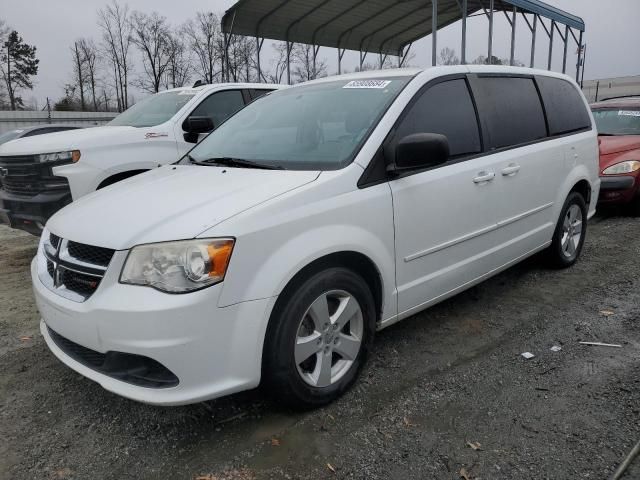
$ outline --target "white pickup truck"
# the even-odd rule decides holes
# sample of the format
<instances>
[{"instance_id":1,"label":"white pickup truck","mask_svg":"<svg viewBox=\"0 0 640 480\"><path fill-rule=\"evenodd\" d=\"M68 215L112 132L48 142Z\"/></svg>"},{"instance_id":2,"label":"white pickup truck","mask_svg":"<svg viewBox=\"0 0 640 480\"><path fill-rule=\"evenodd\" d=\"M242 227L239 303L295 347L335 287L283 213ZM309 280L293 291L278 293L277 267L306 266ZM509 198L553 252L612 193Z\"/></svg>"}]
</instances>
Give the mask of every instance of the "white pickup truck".
<instances>
[{"instance_id":1,"label":"white pickup truck","mask_svg":"<svg viewBox=\"0 0 640 480\"><path fill-rule=\"evenodd\" d=\"M39 235L48 218L64 206L91 192L132 176L177 160L193 147L203 135L208 133L250 102L268 92L282 87L275 85L243 83L201 85L194 88L177 88L153 95L137 103L104 126L50 134L11 141L0 146L0 222Z\"/></svg>"}]
</instances>

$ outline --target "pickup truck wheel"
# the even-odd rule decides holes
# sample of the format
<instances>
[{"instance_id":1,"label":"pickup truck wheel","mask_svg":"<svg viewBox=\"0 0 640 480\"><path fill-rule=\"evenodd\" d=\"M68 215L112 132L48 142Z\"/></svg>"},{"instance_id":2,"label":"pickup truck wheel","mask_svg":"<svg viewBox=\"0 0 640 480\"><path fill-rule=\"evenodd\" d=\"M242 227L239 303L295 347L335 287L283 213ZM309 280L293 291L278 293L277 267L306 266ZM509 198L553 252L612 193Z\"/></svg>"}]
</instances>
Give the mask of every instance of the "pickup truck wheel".
<instances>
[{"instance_id":1,"label":"pickup truck wheel","mask_svg":"<svg viewBox=\"0 0 640 480\"><path fill-rule=\"evenodd\" d=\"M563 207L553 236L552 243L547 251L547 256L552 266L558 268L566 268L571 266L576 262L580 255L584 243L587 227L587 209L585 201L581 194L577 192L572 192L567 198Z\"/></svg>"},{"instance_id":2,"label":"pickup truck wheel","mask_svg":"<svg viewBox=\"0 0 640 480\"><path fill-rule=\"evenodd\" d=\"M284 299L281 306L277 306L267 334L263 365L263 384L276 399L296 408L310 408L328 403L340 396L353 384L365 360L374 335L376 319L374 298L366 283L359 275L345 268L329 268L310 277Z\"/></svg>"}]
</instances>

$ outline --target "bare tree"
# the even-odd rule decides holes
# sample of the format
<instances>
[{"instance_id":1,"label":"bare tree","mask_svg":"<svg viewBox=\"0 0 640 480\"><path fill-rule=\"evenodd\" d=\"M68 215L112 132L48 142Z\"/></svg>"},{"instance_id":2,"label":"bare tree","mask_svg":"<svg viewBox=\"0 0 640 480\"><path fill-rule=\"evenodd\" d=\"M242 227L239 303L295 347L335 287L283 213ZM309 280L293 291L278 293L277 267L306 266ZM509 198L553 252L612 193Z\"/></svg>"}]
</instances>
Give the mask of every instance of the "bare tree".
<instances>
[{"instance_id":1,"label":"bare tree","mask_svg":"<svg viewBox=\"0 0 640 480\"><path fill-rule=\"evenodd\" d=\"M98 59L98 48L92 39L81 38L78 43L77 41L86 69L87 80L89 83L89 88L91 89L92 101L94 111L98 111L98 104L97 81Z\"/></svg>"},{"instance_id":2,"label":"bare tree","mask_svg":"<svg viewBox=\"0 0 640 480\"><path fill-rule=\"evenodd\" d=\"M0 82L0 109L6 109L10 106L7 100L8 96L5 87L5 82ZM0 49L5 43L10 29L4 20L0 18ZM3 77L4 80L4 74Z\"/></svg>"},{"instance_id":3,"label":"bare tree","mask_svg":"<svg viewBox=\"0 0 640 480\"><path fill-rule=\"evenodd\" d=\"M224 68L223 63L223 48L224 43L220 29L220 25L218 17L212 12L197 12L195 19L191 19L185 23L182 29L188 46L194 54L197 60L196 73L201 76L206 83L212 83L220 77ZM219 67L215 66L219 63Z\"/></svg>"},{"instance_id":4,"label":"bare tree","mask_svg":"<svg viewBox=\"0 0 640 480\"><path fill-rule=\"evenodd\" d=\"M128 96L129 75L131 74L132 66L130 62L129 53L131 42L131 26L129 9L127 5L121 6L115 0L103 9L98 10L98 22L103 34L103 43L106 51L110 58L113 67L115 84L118 100L118 108L120 111L128 109Z\"/></svg>"},{"instance_id":5,"label":"bare tree","mask_svg":"<svg viewBox=\"0 0 640 480\"><path fill-rule=\"evenodd\" d=\"M255 70L256 54L256 47L254 41L248 37L234 35L229 39L228 52L228 59L229 79L234 82L243 81L251 81L252 70ZM224 45L221 47L224 49Z\"/></svg>"},{"instance_id":6,"label":"bare tree","mask_svg":"<svg viewBox=\"0 0 640 480\"><path fill-rule=\"evenodd\" d=\"M273 43L272 47L274 51L274 55L271 60L271 71L266 74L266 78L269 83L275 83L277 84L282 83L283 77L285 76L287 67L287 59L286 44L281 42L279 43Z\"/></svg>"},{"instance_id":7,"label":"bare tree","mask_svg":"<svg viewBox=\"0 0 640 480\"><path fill-rule=\"evenodd\" d=\"M189 80L191 73L191 58L184 42L179 38L180 32L176 32L169 37L169 42L171 54L164 78L165 88L174 88L184 86Z\"/></svg>"},{"instance_id":8,"label":"bare tree","mask_svg":"<svg viewBox=\"0 0 640 480\"><path fill-rule=\"evenodd\" d=\"M327 75L327 65L326 60L322 59L314 58L314 46L306 44L296 44L292 50L291 55L293 62L293 66L292 71L295 81L301 82L323 77Z\"/></svg>"},{"instance_id":9,"label":"bare tree","mask_svg":"<svg viewBox=\"0 0 640 480\"><path fill-rule=\"evenodd\" d=\"M79 45L80 41L76 40L73 47L71 49L74 67L74 82L77 86L79 90L80 100L80 107L81 111L86 111L85 92L85 86L86 64Z\"/></svg>"},{"instance_id":10,"label":"bare tree","mask_svg":"<svg viewBox=\"0 0 640 480\"><path fill-rule=\"evenodd\" d=\"M437 61L438 65L456 65L460 64L460 60L456 54L455 50L448 47L445 47L440 50Z\"/></svg>"},{"instance_id":11,"label":"bare tree","mask_svg":"<svg viewBox=\"0 0 640 480\"><path fill-rule=\"evenodd\" d=\"M135 10L131 17L132 41L142 53L142 62L144 73L138 79L137 85L143 90L156 94L160 89L161 83L172 56L170 29L165 17L153 11L150 15Z\"/></svg>"}]
</instances>

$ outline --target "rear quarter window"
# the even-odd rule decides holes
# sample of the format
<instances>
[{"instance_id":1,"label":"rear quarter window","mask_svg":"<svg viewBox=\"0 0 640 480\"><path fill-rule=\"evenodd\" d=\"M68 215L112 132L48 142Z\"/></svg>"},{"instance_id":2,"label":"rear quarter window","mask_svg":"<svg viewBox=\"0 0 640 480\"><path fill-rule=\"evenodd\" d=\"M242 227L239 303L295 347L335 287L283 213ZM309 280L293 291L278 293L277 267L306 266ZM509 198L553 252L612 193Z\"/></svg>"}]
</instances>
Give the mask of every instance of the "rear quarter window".
<instances>
[{"instance_id":1,"label":"rear quarter window","mask_svg":"<svg viewBox=\"0 0 640 480\"><path fill-rule=\"evenodd\" d=\"M591 121L586 106L580 93L574 85L563 79L550 77L538 76L536 79L544 104L551 135L558 135L591 128Z\"/></svg>"},{"instance_id":2,"label":"rear quarter window","mask_svg":"<svg viewBox=\"0 0 640 480\"><path fill-rule=\"evenodd\" d=\"M547 132L544 113L536 87L532 78L518 77L487 76L472 78L471 83L474 96L487 138L488 150L510 147L542 139L547 136Z\"/></svg>"}]
</instances>

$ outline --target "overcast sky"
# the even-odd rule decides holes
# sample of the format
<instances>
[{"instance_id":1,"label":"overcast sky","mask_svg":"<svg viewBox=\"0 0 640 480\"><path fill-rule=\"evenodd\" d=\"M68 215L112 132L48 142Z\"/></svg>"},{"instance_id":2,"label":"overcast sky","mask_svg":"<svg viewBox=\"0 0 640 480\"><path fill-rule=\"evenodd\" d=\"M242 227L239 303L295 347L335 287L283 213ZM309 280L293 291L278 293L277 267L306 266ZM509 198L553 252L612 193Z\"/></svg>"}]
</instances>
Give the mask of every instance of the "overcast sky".
<instances>
[{"instance_id":1,"label":"overcast sky","mask_svg":"<svg viewBox=\"0 0 640 480\"><path fill-rule=\"evenodd\" d=\"M30 44L36 44L40 67L33 92L23 92L23 98L28 101L33 97L42 105L47 96L54 100L63 96L63 85L71 80L71 56L69 48L78 37L92 37L99 41L100 34L96 25L96 10L106 4L106 0L1 0L0 16ZM638 48L640 44L640 0L618 0L606 2L599 0L546 0L551 4L583 18L586 25L585 41L587 45L585 79L604 78L640 74L640 54ZM199 11L211 10L220 15L236 1L229 0L120 0L134 10L150 11L156 10L175 25L182 23ZM468 59L482 54L486 55L488 24L486 17L479 16L468 20ZM494 54L503 58L509 56L510 28L503 14L495 16ZM528 64L531 36L521 16L517 24L516 57ZM445 28L438 34L438 50L446 45L460 53L460 23ZM431 65L431 41L428 37L412 45L415 56L410 63L415 66ZM536 46L536 67L546 68L548 41L543 30L539 28ZM335 73L337 66L335 49L321 48L319 57L325 57L329 65L329 73ZM555 35L553 69L561 70L562 51L561 43ZM570 44L567 74L574 75L576 56L576 44ZM348 52L344 59L346 68L353 69L358 60L358 52ZM262 65L269 66L270 48L264 48Z\"/></svg>"}]
</instances>

